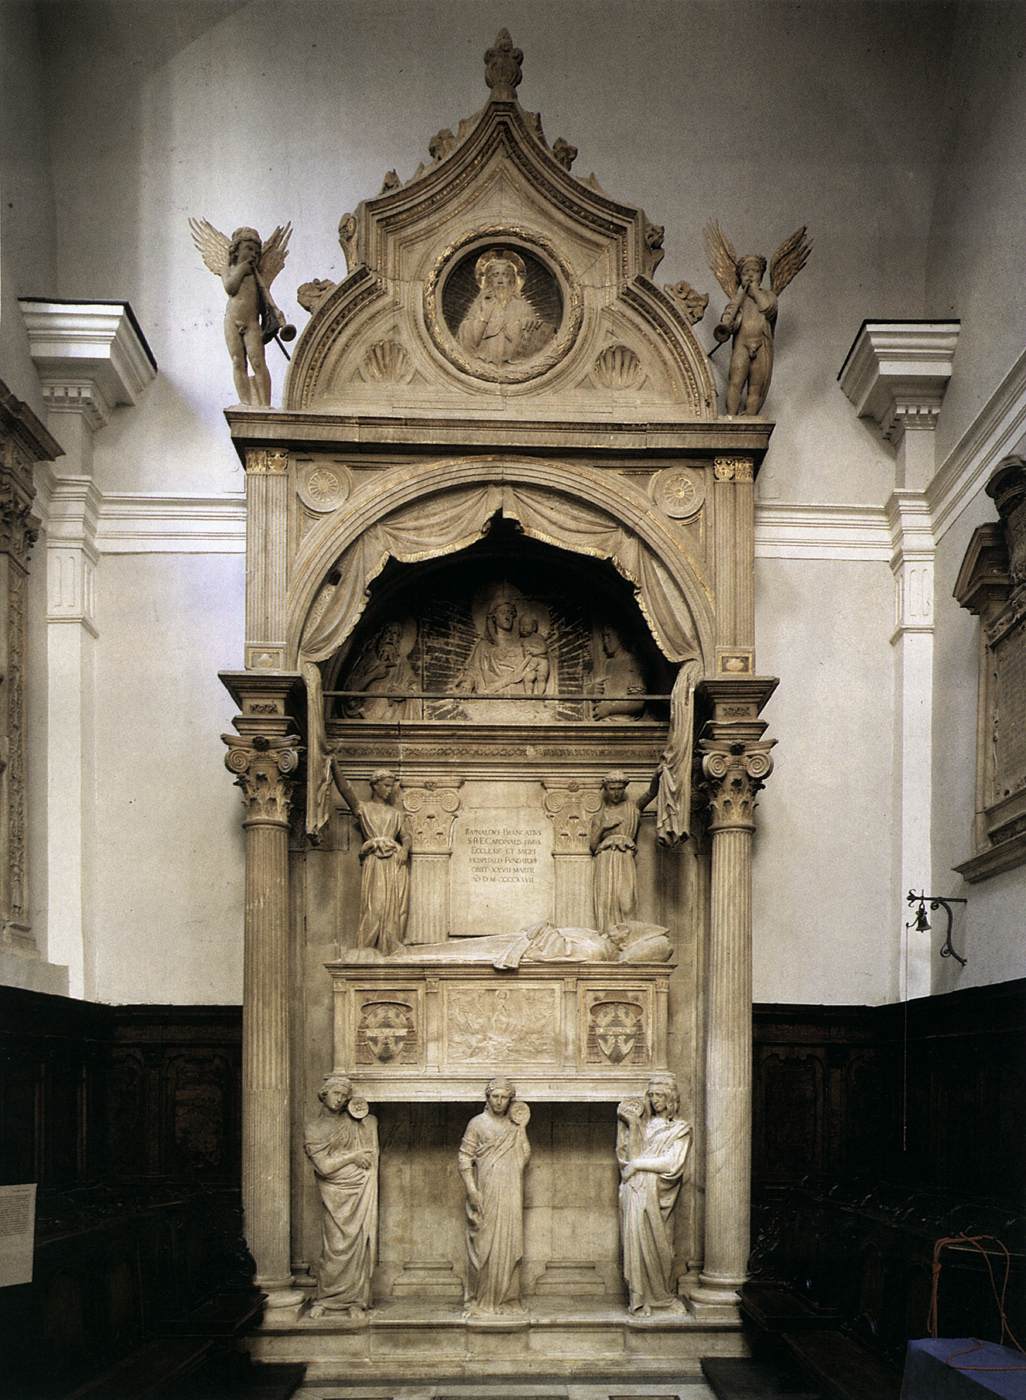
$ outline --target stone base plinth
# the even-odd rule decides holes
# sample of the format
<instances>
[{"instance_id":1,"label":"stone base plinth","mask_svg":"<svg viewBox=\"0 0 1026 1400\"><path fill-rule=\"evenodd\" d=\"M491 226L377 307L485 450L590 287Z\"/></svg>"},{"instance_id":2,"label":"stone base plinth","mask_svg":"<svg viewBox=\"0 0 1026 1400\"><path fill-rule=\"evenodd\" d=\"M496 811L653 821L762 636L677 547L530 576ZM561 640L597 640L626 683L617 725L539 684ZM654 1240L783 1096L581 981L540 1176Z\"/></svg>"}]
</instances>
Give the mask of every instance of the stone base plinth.
<instances>
[{"instance_id":1,"label":"stone base plinth","mask_svg":"<svg viewBox=\"0 0 1026 1400\"><path fill-rule=\"evenodd\" d=\"M494 1331L464 1319L461 1305L403 1298L381 1303L358 1325L308 1317L289 1323L268 1317L245 1341L250 1353L261 1362L303 1362L308 1365L302 1396L341 1395L340 1384L479 1380L547 1376L573 1376L576 1384L586 1383L588 1376L699 1377L702 1356L745 1356L749 1353L738 1323L701 1320L690 1314L633 1318L622 1304L603 1297L575 1300L572 1306L561 1300L531 1296L524 1301L525 1324L504 1332L499 1346Z\"/></svg>"},{"instance_id":2,"label":"stone base plinth","mask_svg":"<svg viewBox=\"0 0 1026 1400\"><path fill-rule=\"evenodd\" d=\"M451 1260L437 1260L409 1261L404 1263L402 1272L395 1280L392 1286L392 1293L395 1298L448 1299L453 1298L463 1300L463 1282L455 1272Z\"/></svg>"},{"instance_id":3,"label":"stone base plinth","mask_svg":"<svg viewBox=\"0 0 1026 1400\"><path fill-rule=\"evenodd\" d=\"M545 1297L571 1298L596 1297L606 1295L606 1286L594 1263L571 1261L549 1261L533 1286L535 1294Z\"/></svg>"}]
</instances>

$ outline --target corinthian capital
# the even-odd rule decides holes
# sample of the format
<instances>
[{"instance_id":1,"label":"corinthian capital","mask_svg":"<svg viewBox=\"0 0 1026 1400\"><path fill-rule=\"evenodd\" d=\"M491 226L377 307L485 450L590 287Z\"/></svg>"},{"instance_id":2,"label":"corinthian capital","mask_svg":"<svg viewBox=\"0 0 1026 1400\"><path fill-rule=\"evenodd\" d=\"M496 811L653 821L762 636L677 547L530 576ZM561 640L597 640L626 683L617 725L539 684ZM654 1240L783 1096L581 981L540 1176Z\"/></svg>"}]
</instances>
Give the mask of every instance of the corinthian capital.
<instances>
[{"instance_id":1,"label":"corinthian capital","mask_svg":"<svg viewBox=\"0 0 1026 1400\"><path fill-rule=\"evenodd\" d=\"M223 740L229 748L224 762L241 790L247 810L244 824L263 821L288 826L294 776L299 764L300 749L295 736L276 737L223 735Z\"/></svg>"},{"instance_id":2,"label":"corinthian capital","mask_svg":"<svg viewBox=\"0 0 1026 1400\"><path fill-rule=\"evenodd\" d=\"M754 815L757 794L772 771L773 761L769 751L775 741L718 741L714 739L700 741L702 770L704 779L703 786L712 815L709 830L735 829L753 831L755 826Z\"/></svg>"}]
</instances>

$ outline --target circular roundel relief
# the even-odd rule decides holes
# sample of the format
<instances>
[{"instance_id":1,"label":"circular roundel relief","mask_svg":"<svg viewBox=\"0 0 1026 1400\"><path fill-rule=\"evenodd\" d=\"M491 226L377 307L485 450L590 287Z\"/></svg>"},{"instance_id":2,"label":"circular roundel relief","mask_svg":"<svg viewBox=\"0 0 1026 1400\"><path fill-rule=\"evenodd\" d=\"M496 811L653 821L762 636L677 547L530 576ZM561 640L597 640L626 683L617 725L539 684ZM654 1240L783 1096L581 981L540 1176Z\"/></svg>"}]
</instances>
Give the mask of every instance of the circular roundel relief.
<instances>
[{"instance_id":1,"label":"circular roundel relief","mask_svg":"<svg viewBox=\"0 0 1026 1400\"><path fill-rule=\"evenodd\" d=\"M319 513L326 513L336 509L349 497L352 487L352 478L347 468L340 463L315 459L304 464L300 469L297 488L300 499L309 509Z\"/></svg>"},{"instance_id":2,"label":"circular roundel relief","mask_svg":"<svg viewBox=\"0 0 1026 1400\"><path fill-rule=\"evenodd\" d=\"M705 499L705 483L702 471L680 467L666 469L656 475L653 481L653 497L657 505L670 517L676 519L687 519L698 513Z\"/></svg>"},{"instance_id":3,"label":"circular roundel relief","mask_svg":"<svg viewBox=\"0 0 1026 1400\"><path fill-rule=\"evenodd\" d=\"M470 376L495 382L523 382L545 373L566 355L579 329L582 315L582 296L569 268L548 240L514 227L479 229L444 250L425 283L425 320L433 341L446 358Z\"/></svg>"}]
</instances>

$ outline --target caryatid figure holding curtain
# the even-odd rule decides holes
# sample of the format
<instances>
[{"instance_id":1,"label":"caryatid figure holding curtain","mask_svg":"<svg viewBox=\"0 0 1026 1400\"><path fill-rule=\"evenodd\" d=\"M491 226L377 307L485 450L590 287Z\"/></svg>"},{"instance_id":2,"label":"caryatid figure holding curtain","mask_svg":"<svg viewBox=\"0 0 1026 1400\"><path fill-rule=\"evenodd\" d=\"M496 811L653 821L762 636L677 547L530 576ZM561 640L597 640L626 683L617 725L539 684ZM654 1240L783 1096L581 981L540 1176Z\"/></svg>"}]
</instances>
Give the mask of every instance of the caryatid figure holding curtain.
<instances>
[{"instance_id":1,"label":"caryatid figure holding curtain","mask_svg":"<svg viewBox=\"0 0 1026 1400\"><path fill-rule=\"evenodd\" d=\"M374 949L386 956L396 952L403 944L408 911L408 870L410 842L402 810L396 803L398 781L390 769L378 769L370 775L370 799L361 801L333 758L331 765L335 783L358 823L364 838L359 854L361 865L361 892L360 917L355 940L356 948Z\"/></svg>"},{"instance_id":2,"label":"caryatid figure holding curtain","mask_svg":"<svg viewBox=\"0 0 1026 1400\"><path fill-rule=\"evenodd\" d=\"M679 1117L679 1096L675 1076L667 1073L651 1076L644 1100L628 1099L618 1105L617 1158L620 1168L619 1207L624 1280L627 1286L629 1311L648 1317L654 1308L684 1313L685 1307L674 1291L673 1262L673 1214L692 1138L692 1126Z\"/></svg>"},{"instance_id":3,"label":"caryatid figure holding curtain","mask_svg":"<svg viewBox=\"0 0 1026 1400\"><path fill-rule=\"evenodd\" d=\"M531 1116L527 1105L516 1100L515 1085L506 1077L492 1078L485 1090L486 1108L468 1123L458 1154L458 1168L466 1190L467 1240L469 1267L466 1295L466 1311L469 1316L520 1311L520 1267L523 1255L523 1174L531 1152L525 1128Z\"/></svg>"},{"instance_id":4,"label":"caryatid figure holding curtain","mask_svg":"<svg viewBox=\"0 0 1026 1400\"><path fill-rule=\"evenodd\" d=\"M377 1246L378 1193L378 1144L377 1123L364 1100L353 1095L351 1082L346 1075L332 1074L326 1077L318 1094L322 1107L319 1115L307 1125L303 1146L314 1168L322 1205L322 1253L316 1270L317 1294L309 1314L316 1319L328 1312L347 1312L358 1319L371 1305L371 1286Z\"/></svg>"},{"instance_id":5,"label":"caryatid figure holding curtain","mask_svg":"<svg viewBox=\"0 0 1026 1400\"><path fill-rule=\"evenodd\" d=\"M589 843L594 858L593 897L596 929L603 935L633 919L637 901L636 855L641 813L657 796L659 784L658 773L647 791L638 801L627 796L628 780L626 773L614 769L602 779L602 805L591 823Z\"/></svg>"}]
</instances>

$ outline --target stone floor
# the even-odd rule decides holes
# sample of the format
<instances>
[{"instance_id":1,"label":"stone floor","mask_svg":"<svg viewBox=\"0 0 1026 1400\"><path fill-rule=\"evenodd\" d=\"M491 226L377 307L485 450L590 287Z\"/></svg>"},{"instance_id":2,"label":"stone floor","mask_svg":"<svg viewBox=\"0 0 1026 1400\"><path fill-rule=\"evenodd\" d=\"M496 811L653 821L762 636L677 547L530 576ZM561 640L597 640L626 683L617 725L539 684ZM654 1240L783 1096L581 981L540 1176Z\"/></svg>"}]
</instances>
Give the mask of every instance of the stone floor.
<instances>
[{"instance_id":1,"label":"stone floor","mask_svg":"<svg viewBox=\"0 0 1026 1400\"><path fill-rule=\"evenodd\" d=\"M304 1384L295 1394L294 1400L714 1400L714 1394L700 1378L691 1378L669 1381L665 1378L648 1382L635 1378L611 1378L602 1383L594 1381L578 1384L560 1379L549 1382L540 1379L496 1385L464 1381L442 1382L429 1385L412 1385L404 1381L391 1386L385 1381L371 1385L354 1382L351 1386L334 1382L317 1385Z\"/></svg>"}]
</instances>

